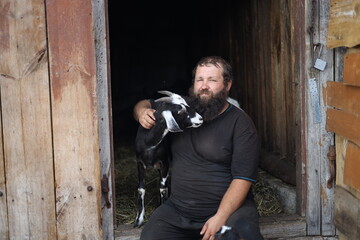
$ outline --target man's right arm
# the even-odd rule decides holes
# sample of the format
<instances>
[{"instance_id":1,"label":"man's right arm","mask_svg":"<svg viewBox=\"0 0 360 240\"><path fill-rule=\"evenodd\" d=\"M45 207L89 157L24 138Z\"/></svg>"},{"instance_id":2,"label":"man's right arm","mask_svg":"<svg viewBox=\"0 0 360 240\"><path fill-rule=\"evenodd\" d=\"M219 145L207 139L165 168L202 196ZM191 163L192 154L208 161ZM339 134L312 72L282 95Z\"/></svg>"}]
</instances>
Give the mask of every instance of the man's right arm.
<instances>
[{"instance_id":1,"label":"man's right arm","mask_svg":"<svg viewBox=\"0 0 360 240\"><path fill-rule=\"evenodd\" d=\"M134 119L140 123L144 128L148 129L152 128L155 124L155 118L154 114L155 110L151 108L151 103L147 100L142 100L136 104L133 111Z\"/></svg>"}]
</instances>

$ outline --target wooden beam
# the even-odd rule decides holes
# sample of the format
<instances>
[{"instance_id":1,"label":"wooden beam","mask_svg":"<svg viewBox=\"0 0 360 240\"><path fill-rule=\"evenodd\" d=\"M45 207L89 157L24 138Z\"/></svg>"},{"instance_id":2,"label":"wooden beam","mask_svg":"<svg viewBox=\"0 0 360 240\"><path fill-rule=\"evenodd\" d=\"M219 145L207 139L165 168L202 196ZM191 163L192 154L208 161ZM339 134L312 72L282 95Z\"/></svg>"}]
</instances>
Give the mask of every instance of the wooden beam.
<instances>
[{"instance_id":1,"label":"wooden beam","mask_svg":"<svg viewBox=\"0 0 360 240\"><path fill-rule=\"evenodd\" d=\"M46 1L47 22L50 57L50 72L53 126L53 132L56 190L57 235L59 239L102 239L101 218L100 160L99 151L98 118L96 83L96 61L93 19L93 6L91 0L75 1L69 0L61 1Z\"/></svg>"},{"instance_id":2,"label":"wooden beam","mask_svg":"<svg viewBox=\"0 0 360 240\"><path fill-rule=\"evenodd\" d=\"M353 49L344 55L344 72L343 74L344 82L351 85L358 86L360 87L360 49Z\"/></svg>"},{"instance_id":3,"label":"wooden beam","mask_svg":"<svg viewBox=\"0 0 360 240\"><path fill-rule=\"evenodd\" d=\"M356 87L347 85L343 83L337 82L328 82L326 88L323 88L324 98L325 105L331 106L337 109L353 113L360 114L360 87Z\"/></svg>"},{"instance_id":4,"label":"wooden beam","mask_svg":"<svg viewBox=\"0 0 360 240\"><path fill-rule=\"evenodd\" d=\"M358 11L360 0L331 0L331 5L328 24L328 31L327 48L333 48L342 46L351 47L360 44L360 15Z\"/></svg>"},{"instance_id":5,"label":"wooden beam","mask_svg":"<svg viewBox=\"0 0 360 240\"><path fill-rule=\"evenodd\" d=\"M336 110L328 107L326 115L327 119L326 124L326 129L329 131L333 132L342 136L350 140L359 146L360 146L360 115L349 113L344 111Z\"/></svg>"},{"instance_id":6,"label":"wooden beam","mask_svg":"<svg viewBox=\"0 0 360 240\"><path fill-rule=\"evenodd\" d=\"M8 237L0 239L57 239L56 232L54 181L52 145L51 117L50 106L48 66L45 21L45 9L43 0L30 0L25 3L20 0L5 0L0 2L0 60L0 87L2 126L3 150L5 165L6 192L2 192L7 196L0 197L7 200L7 218L5 223L0 223L0 231L8 231ZM2 217L4 212L0 210Z\"/></svg>"}]
</instances>

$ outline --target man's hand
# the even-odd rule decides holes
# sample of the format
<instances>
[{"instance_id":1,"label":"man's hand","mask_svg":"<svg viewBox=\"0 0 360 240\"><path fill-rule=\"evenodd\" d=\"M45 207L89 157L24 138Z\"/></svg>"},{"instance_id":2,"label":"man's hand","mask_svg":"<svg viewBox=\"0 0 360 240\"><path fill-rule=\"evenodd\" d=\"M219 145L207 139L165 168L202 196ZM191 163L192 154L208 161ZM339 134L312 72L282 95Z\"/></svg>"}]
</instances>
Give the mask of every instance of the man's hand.
<instances>
[{"instance_id":1,"label":"man's hand","mask_svg":"<svg viewBox=\"0 0 360 240\"><path fill-rule=\"evenodd\" d=\"M139 122L144 128L148 129L152 128L155 124L155 118L154 114L155 110L154 109L146 108L139 113Z\"/></svg>"},{"instance_id":2,"label":"man's hand","mask_svg":"<svg viewBox=\"0 0 360 240\"><path fill-rule=\"evenodd\" d=\"M225 220L222 218L216 215L215 215L209 219L208 220L204 225L200 233L202 235L204 235L202 239L203 240L213 240L217 231L219 231L222 226L225 225L226 219Z\"/></svg>"}]
</instances>

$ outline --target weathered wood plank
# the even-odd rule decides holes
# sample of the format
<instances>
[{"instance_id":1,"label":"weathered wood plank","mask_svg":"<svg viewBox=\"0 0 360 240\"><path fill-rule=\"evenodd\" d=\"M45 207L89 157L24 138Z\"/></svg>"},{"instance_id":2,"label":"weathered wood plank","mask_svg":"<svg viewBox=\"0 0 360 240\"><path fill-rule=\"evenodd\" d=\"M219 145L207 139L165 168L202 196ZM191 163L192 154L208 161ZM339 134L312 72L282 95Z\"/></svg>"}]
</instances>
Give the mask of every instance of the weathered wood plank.
<instances>
[{"instance_id":1,"label":"weathered wood plank","mask_svg":"<svg viewBox=\"0 0 360 240\"><path fill-rule=\"evenodd\" d=\"M98 119L96 80L95 38L93 34L93 8L91 0L77 1L65 0L63 1L47 1L46 3L50 64L51 96L52 102L53 132L56 190L57 232L59 239L102 239L101 220L100 158L99 154Z\"/></svg>"},{"instance_id":2,"label":"weathered wood plank","mask_svg":"<svg viewBox=\"0 0 360 240\"><path fill-rule=\"evenodd\" d=\"M2 124L2 120L1 99L1 82L0 84L0 239L8 239L9 237L8 221L7 212L6 194L5 175L5 160L3 152L3 148L4 150L2 135L3 137Z\"/></svg>"},{"instance_id":3,"label":"weathered wood plank","mask_svg":"<svg viewBox=\"0 0 360 240\"><path fill-rule=\"evenodd\" d=\"M349 142L347 146L346 153L346 158L344 166L344 174L343 178L344 184L345 184L355 189L360 193L360 157L359 159L360 153L360 147L355 145L356 144L351 144L351 142Z\"/></svg>"},{"instance_id":4,"label":"weathered wood plank","mask_svg":"<svg viewBox=\"0 0 360 240\"><path fill-rule=\"evenodd\" d=\"M344 183L344 172L347 149L348 145L352 145L354 144L343 137L338 134L337 133L335 138L336 140L336 185L344 188L359 199L360 199L360 192L350 187Z\"/></svg>"},{"instance_id":5,"label":"weathered wood plank","mask_svg":"<svg viewBox=\"0 0 360 240\"><path fill-rule=\"evenodd\" d=\"M320 135L318 135L320 152L320 159L321 169L320 167L321 175L321 184L320 188L321 196L321 236L334 236L336 233L333 221L334 215L334 187L329 188L327 185L328 180L330 177L330 163L327 155L329 151L329 147L334 144L334 134L325 130L326 120L326 106L323 101L321 101L323 93L321 90L324 85L335 79L334 72L334 49L327 49L324 47L319 57L327 62L325 70L320 72L319 77L320 82L319 89L320 93L321 111L322 120L320 129L321 129ZM328 0L319 0L319 33L320 37L319 42L324 46L326 46L328 23L330 4Z\"/></svg>"},{"instance_id":6,"label":"weathered wood plank","mask_svg":"<svg viewBox=\"0 0 360 240\"><path fill-rule=\"evenodd\" d=\"M335 192L335 224L339 231L346 235L350 239L360 239L360 200L358 199L345 189L340 186L337 186Z\"/></svg>"},{"instance_id":7,"label":"weathered wood plank","mask_svg":"<svg viewBox=\"0 0 360 240\"><path fill-rule=\"evenodd\" d=\"M327 112L326 130L333 132L342 136L350 140L359 146L360 146L360 116L356 114L351 113L333 109L328 107Z\"/></svg>"},{"instance_id":8,"label":"weathered wood plank","mask_svg":"<svg viewBox=\"0 0 360 240\"><path fill-rule=\"evenodd\" d=\"M353 50L349 51L345 54L344 61L344 72L343 74L344 82L348 84L356 86L360 86L360 49L351 49Z\"/></svg>"},{"instance_id":9,"label":"weathered wood plank","mask_svg":"<svg viewBox=\"0 0 360 240\"><path fill-rule=\"evenodd\" d=\"M318 123L314 124L314 113L313 100L309 91L309 87L306 88L307 93L306 96L308 96L307 101L307 127L306 131L307 141L306 171L307 175L307 205L306 209L307 227L307 235L321 235L321 191L321 162L320 158L321 154L321 150L319 146L319 141L321 138L321 124ZM309 41L313 40L313 44L320 42L319 27L318 23L319 15L319 10L318 1L306 0L305 5L306 10L305 23L306 30L314 28L313 39L311 39L309 35L307 35L306 50L306 60L305 65L308 76L310 75L313 64L311 53L312 49L312 43ZM319 75L315 77L319 79ZM308 32L304 33L308 34Z\"/></svg>"},{"instance_id":10,"label":"weathered wood plank","mask_svg":"<svg viewBox=\"0 0 360 240\"><path fill-rule=\"evenodd\" d=\"M9 234L9 239L56 239L56 229L54 185L51 125L49 86L45 25L45 14L44 1L37 0L27 1L25 5L23 1L5 1L0 2L1 15L0 24L1 37L0 46L0 80L3 136L3 144L5 163L6 191Z\"/></svg>"},{"instance_id":11,"label":"weathered wood plank","mask_svg":"<svg viewBox=\"0 0 360 240\"><path fill-rule=\"evenodd\" d=\"M333 48L342 46L351 47L360 44L360 17L359 10L360 0L331 0L331 4L329 20L328 31L327 48Z\"/></svg>"},{"instance_id":12,"label":"weathered wood plank","mask_svg":"<svg viewBox=\"0 0 360 240\"><path fill-rule=\"evenodd\" d=\"M306 223L305 219L295 215L290 215L288 216L264 217L260 218L259 223L260 221L260 227L262 235L267 239L278 238L282 237L283 238L288 238L302 236L306 236Z\"/></svg>"},{"instance_id":13,"label":"weathered wood plank","mask_svg":"<svg viewBox=\"0 0 360 240\"><path fill-rule=\"evenodd\" d=\"M114 239L114 215L116 207L115 208L114 179L114 165L112 133L111 102L110 66L109 59L109 37L107 17L107 0L93 0L93 7L94 15L96 56L97 90L98 95L99 135L101 169L101 177L105 176L108 178L109 188L109 192L103 196L101 205L102 211L102 222L103 240ZM106 204L108 200L110 204Z\"/></svg>"},{"instance_id":14,"label":"weathered wood plank","mask_svg":"<svg viewBox=\"0 0 360 240\"><path fill-rule=\"evenodd\" d=\"M330 82L326 85L328 86L322 90L324 90L324 100L326 103L326 105L331 106L337 109L349 112L360 114L360 87L356 87L347 85L343 83L335 82Z\"/></svg>"}]
</instances>

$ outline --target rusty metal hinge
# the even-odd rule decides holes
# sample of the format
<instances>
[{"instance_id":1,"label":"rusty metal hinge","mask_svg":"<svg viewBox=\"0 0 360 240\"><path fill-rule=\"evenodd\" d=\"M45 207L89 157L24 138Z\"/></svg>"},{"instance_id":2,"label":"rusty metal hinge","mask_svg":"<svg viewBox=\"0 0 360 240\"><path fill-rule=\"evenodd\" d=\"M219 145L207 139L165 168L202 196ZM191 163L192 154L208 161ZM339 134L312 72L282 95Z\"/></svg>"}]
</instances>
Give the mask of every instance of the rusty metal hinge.
<instances>
[{"instance_id":1,"label":"rusty metal hinge","mask_svg":"<svg viewBox=\"0 0 360 240\"><path fill-rule=\"evenodd\" d=\"M106 205L107 208L111 208L111 203L109 199L109 194L110 190L109 185L109 180L106 174L103 174L103 176L101 180L101 184L102 196L104 197Z\"/></svg>"}]
</instances>

